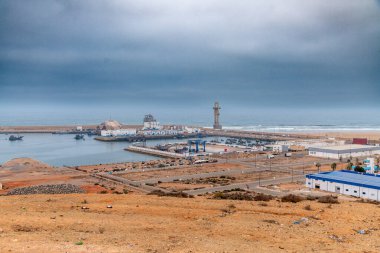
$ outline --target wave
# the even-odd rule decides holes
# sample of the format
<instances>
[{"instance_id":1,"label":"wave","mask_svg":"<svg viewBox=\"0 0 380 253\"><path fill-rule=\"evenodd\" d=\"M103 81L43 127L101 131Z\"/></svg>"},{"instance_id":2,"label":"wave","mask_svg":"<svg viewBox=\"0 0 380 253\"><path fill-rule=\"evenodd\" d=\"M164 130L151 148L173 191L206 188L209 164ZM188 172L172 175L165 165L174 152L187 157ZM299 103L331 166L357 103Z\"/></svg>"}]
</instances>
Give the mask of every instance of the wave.
<instances>
[{"instance_id":1,"label":"wave","mask_svg":"<svg viewBox=\"0 0 380 253\"><path fill-rule=\"evenodd\" d=\"M361 132L380 131L380 125L374 126L364 126L342 125L273 125L269 126L259 125L250 125L248 126L223 126L223 129L230 130L250 131L265 132Z\"/></svg>"}]
</instances>

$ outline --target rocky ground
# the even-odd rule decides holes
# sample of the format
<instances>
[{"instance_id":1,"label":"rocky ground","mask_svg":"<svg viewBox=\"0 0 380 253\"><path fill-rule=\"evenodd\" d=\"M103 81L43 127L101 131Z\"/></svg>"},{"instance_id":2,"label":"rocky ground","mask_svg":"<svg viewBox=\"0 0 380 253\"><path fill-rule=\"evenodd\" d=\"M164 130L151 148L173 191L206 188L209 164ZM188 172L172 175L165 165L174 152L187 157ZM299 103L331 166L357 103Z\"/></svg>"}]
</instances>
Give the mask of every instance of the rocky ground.
<instances>
[{"instance_id":1,"label":"rocky ground","mask_svg":"<svg viewBox=\"0 0 380 253\"><path fill-rule=\"evenodd\" d=\"M0 252L175 252L379 252L380 248L380 218L378 214L379 206L375 204L345 201L338 204L320 203L316 201L304 201L297 203L284 203L279 200L259 201L219 200L204 197L187 198L161 197L135 194L119 195L81 194L63 195L1 196L0 221Z\"/></svg>"},{"instance_id":2,"label":"rocky ground","mask_svg":"<svg viewBox=\"0 0 380 253\"><path fill-rule=\"evenodd\" d=\"M11 190L7 192L7 195L22 195L41 194L61 194L80 193L84 193L84 190L78 186L70 184L57 184L55 185L40 185L27 187L17 188Z\"/></svg>"}]
</instances>

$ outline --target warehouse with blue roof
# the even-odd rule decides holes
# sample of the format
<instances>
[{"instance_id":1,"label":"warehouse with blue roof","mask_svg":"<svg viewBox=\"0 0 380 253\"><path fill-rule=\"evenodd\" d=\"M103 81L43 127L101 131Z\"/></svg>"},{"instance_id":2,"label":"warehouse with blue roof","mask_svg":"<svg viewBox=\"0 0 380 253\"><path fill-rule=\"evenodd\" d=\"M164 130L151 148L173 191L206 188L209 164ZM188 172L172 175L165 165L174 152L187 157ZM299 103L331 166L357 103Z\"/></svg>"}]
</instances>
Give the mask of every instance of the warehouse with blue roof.
<instances>
[{"instance_id":1,"label":"warehouse with blue roof","mask_svg":"<svg viewBox=\"0 0 380 253\"><path fill-rule=\"evenodd\" d=\"M308 188L315 189L353 196L378 201L380 201L380 177L375 174L364 174L352 171L344 170L338 171L324 172L316 174L311 174L306 176L306 185Z\"/></svg>"}]
</instances>

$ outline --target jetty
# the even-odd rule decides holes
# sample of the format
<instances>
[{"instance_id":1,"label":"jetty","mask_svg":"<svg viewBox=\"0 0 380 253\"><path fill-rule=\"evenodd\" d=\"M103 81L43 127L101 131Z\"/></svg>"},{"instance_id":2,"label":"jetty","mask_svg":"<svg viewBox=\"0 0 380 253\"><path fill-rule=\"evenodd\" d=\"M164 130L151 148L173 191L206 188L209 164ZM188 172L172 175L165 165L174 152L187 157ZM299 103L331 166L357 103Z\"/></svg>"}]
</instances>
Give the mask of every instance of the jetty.
<instances>
[{"instance_id":1,"label":"jetty","mask_svg":"<svg viewBox=\"0 0 380 253\"><path fill-rule=\"evenodd\" d=\"M95 140L107 142L142 142L148 140L152 140L173 139L178 139L193 138L197 138L197 137L201 138L206 136L204 134L194 133L195 134L191 134L171 135L141 135L121 136L98 136L94 138Z\"/></svg>"},{"instance_id":2,"label":"jetty","mask_svg":"<svg viewBox=\"0 0 380 253\"><path fill-rule=\"evenodd\" d=\"M173 153L174 152L163 151L145 147L141 147L135 146L132 145L124 149L124 150L132 152L146 154L154 156L162 157L167 158L173 158L177 159L180 158L184 158L186 157L185 154Z\"/></svg>"}]
</instances>

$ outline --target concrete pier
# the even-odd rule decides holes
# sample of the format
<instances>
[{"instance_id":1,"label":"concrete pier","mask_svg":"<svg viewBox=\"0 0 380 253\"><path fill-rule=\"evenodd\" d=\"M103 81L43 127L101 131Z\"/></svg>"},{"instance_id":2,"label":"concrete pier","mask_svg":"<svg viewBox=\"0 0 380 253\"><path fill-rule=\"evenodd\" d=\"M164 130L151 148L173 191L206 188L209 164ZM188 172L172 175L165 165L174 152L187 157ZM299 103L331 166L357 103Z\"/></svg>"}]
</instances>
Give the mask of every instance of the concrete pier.
<instances>
[{"instance_id":1,"label":"concrete pier","mask_svg":"<svg viewBox=\"0 0 380 253\"><path fill-rule=\"evenodd\" d=\"M162 157L167 158L176 158L176 159L180 158L184 158L187 157L183 154L174 153L165 151L158 150L150 148L133 146L130 146L124 149L127 151L139 153L146 154L154 156Z\"/></svg>"}]
</instances>

